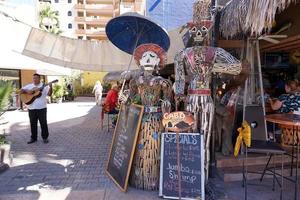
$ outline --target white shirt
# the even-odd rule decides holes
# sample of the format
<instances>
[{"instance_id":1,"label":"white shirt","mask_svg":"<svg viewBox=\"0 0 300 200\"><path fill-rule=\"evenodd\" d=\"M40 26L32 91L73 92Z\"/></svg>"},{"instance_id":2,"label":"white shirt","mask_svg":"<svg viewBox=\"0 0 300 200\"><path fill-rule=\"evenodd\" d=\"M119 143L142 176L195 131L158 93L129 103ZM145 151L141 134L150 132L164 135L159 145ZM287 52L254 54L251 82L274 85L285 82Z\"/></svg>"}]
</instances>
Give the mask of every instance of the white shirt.
<instances>
[{"instance_id":1,"label":"white shirt","mask_svg":"<svg viewBox=\"0 0 300 200\"><path fill-rule=\"evenodd\" d=\"M99 95L102 94L103 88L101 84L96 84L93 89L93 92L96 92L94 93Z\"/></svg>"},{"instance_id":2,"label":"white shirt","mask_svg":"<svg viewBox=\"0 0 300 200\"><path fill-rule=\"evenodd\" d=\"M47 86L43 88L42 95L38 98L35 99L32 104L31 104L27 106L29 110L38 109L43 109L47 107L47 100L46 98L50 89L50 88L51 87ZM40 85L35 85L32 83L30 84L29 84L23 87L23 88L21 89L30 90L36 87L41 88L43 85L43 83L38 84Z\"/></svg>"}]
</instances>

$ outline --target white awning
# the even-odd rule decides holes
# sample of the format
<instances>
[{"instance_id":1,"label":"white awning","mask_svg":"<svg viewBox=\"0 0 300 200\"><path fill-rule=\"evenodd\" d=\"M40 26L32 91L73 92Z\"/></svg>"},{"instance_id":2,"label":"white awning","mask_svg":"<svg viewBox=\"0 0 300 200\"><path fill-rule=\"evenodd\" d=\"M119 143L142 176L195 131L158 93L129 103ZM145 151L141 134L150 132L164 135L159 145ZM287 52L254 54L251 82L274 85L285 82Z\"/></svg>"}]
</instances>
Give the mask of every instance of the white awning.
<instances>
[{"instance_id":1,"label":"white awning","mask_svg":"<svg viewBox=\"0 0 300 200\"><path fill-rule=\"evenodd\" d=\"M9 51L10 55L6 57L6 61L0 63L0 65L14 65L11 67L34 68L41 68L49 70L54 69L54 65L57 66L82 70L97 71L101 71L106 72L127 70L128 65L132 56L117 49L109 40L101 41L94 41L74 39L56 35L49 33L43 31L13 20L0 14L0 23L1 25L0 38L7 44L0 47L5 49L10 48L14 52L16 52L44 62L36 63L37 61L30 61L24 58L24 56L14 59ZM169 33L171 40L171 45L168 54L167 63L173 63L175 55L177 52L184 48L184 47L181 37L177 29ZM134 61L129 69L133 70L138 68ZM52 63L48 65L41 63Z\"/></svg>"},{"instance_id":2,"label":"white awning","mask_svg":"<svg viewBox=\"0 0 300 200\"><path fill-rule=\"evenodd\" d=\"M46 75L71 75L71 69L66 68L56 65L51 64L35 59L22 55L20 51L24 48L24 45L31 29L32 28L23 24L14 22L13 20L4 16L0 14L0 22L1 26L0 37L0 68L5 69L18 69L37 70L37 72Z\"/></svg>"}]
</instances>

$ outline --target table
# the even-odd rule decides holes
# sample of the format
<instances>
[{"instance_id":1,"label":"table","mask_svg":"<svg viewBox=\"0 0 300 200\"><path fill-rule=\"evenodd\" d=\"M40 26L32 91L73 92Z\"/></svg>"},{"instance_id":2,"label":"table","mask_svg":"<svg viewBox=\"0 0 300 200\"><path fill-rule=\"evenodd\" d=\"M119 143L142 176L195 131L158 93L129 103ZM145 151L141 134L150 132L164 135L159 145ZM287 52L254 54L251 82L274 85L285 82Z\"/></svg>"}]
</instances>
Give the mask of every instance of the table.
<instances>
[{"instance_id":1,"label":"table","mask_svg":"<svg viewBox=\"0 0 300 200\"><path fill-rule=\"evenodd\" d=\"M272 123L277 124L292 126L293 128L293 137L295 140L294 133L295 135L295 130L296 128L297 132L300 127L300 115L290 114L271 114L265 116L265 120ZM296 142L294 139L294 144L292 147L292 166L293 168L294 149L296 145L297 150L296 161L296 167L295 190L295 194L294 199L297 200L297 195L298 177L298 171L299 153L298 134L297 135Z\"/></svg>"}]
</instances>

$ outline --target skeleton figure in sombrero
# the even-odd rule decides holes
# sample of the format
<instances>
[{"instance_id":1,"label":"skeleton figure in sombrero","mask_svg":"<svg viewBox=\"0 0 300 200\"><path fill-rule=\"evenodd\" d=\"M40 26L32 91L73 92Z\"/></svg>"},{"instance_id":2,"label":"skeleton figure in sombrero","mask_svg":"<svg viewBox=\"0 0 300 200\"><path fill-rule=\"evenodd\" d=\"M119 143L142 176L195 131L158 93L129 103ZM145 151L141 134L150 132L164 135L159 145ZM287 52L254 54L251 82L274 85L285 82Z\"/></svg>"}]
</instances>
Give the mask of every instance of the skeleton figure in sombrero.
<instances>
[{"instance_id":1,"label":"skeleton figure in sombrero","mask_svg":"<svg viewBox=\"0 0 300 200\"><path fill-rule=\"evenodd\" d=\"M166 52L159 46L155 44L143 44L136 48L134 55L135 60L141 69L142 73L137 79L133 80L138 88L138 93L142 105L144 105L144 113L141 126L138 137L136 150L131 172L130 183L137 188L149 190L157 190L159 179L160 135L163 130L162 123L162 115L166 112L170 112L171 108L171 104L170 101L172 97L172 83L168 80L161 77L153 75L154 71L162 68L166 59Z\"/></svg>"},{"instance_id":2,"label":"skeleton figure in sombrero","mask_svg":"<svg viewBox=\"0 0 300 200\"><path fill-rule=\"evenodd\" d=\"M193 22L189 23L184 27L187 31L183 37L183 41L186 48L180 51L175 57L174 65L175 69L175 85L174 90L177 102L179 101L186 100L186 110L194 114L196 121L194 129L195 132L200 132L204 134L205 152L205 168L206 178L208 178L208 167L210 154L209 153L211 133L213 114L214 116L214 107L211 95L210 85L212 73L225 73L234 75L238 75L242 68L241 62L235 58L228 52L221 48L208 46L208 37L213 24L213 18L210 7L210 0L197 0L193 6ZM184 95L185 88L185 71L190 80L186 98Z\"/></svg>"}]
</instances>

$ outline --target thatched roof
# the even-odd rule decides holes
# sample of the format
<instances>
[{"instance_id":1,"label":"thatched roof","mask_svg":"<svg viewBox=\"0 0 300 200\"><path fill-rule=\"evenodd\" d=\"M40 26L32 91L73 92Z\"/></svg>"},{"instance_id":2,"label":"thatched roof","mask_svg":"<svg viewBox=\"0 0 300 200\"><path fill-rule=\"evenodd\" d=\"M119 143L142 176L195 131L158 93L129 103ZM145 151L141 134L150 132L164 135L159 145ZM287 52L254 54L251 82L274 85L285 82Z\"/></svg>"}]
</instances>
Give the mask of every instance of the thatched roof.
<instances>
[{"instance_id":1,"label":"thatched roof","mask_svg":"<svg viewBox=\"0 0 300 200\"><path fill-rule=\"evenodd\" d=\"M270 31L274 22L275 18L275 14L282 11L288 7L292 3L300 2L300 0L232 0L232 2L228 4L222 12L221 16L220 25L220 29L222 36L227 38L232 37L239 33L244 33L249 34L253 36L257 36L266 31Z\"/></svg>"}]
</instances>

